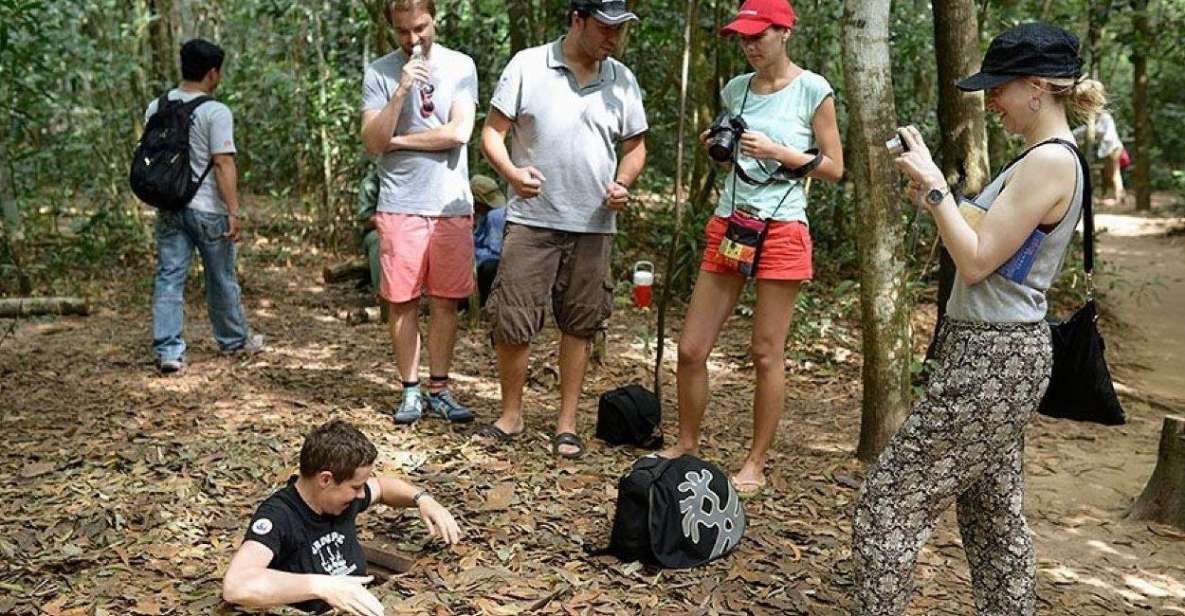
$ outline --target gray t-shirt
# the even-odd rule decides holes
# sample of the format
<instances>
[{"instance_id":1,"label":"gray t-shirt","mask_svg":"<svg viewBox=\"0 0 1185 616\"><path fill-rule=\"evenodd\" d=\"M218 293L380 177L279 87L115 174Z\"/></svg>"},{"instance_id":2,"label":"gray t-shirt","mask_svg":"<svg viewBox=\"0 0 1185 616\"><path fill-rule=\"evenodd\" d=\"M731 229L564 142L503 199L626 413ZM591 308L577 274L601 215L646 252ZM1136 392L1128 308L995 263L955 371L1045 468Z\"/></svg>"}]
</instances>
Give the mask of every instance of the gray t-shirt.
<instances>
[{"instance_id":1,"label":"gray t-shirt","mask_svg":"<svg viewBox=\"0 0 1185 616\"><path fill-rule=\"evenodd\" d=\"M1044 319L1047 312L1046 292L1059 274L1074 232L1083 212L1084 182L1081 166L1076 164L1076 185L1071 204L1062 220L1037 243L1031 236L1029 242L1017 252L1028 253L1032 268L1018 282L1019 275L1009 276L1011 261L978 283L969 286L961 277L956 277L947 306L947 317L956 320L995 323L1035 323ZM980 209L989 210L1020 163L1009 167L993 180L973 201ZM1064 145L1046 144L1037 147L1069 147Z\"/></svg>"},{"instance_id":2,"label":"gray t-shirt","mask_svg":"<svg viewBox=\"0 0 1185 616\"><path fill-rule=\"evenodd\" d=\"M380 185L378 212L427 216L465 216L473 213L473 200L469 184L467 145L463 145L452 149L437 152L402 150L386 153L379 160ZM431 71L432 103L436 108L430 113L423 113L423 90L418 86L409 93L400 112L396 130L398 135L413 134L448 124L451 106L457 102L467 102L475 105L478 99L478 83L475 65L469 56L435 43L430 49L428 61ZM402 50L397 50L371 63L365 71L362 110L381 111L396 92L407 57Z\"/></svg>"},{"instance_id":3,"label":"gray t-shirt","mask_svg":"<svg viewBox=\"0 0 1185 616\"><path fill-rule=\"evenodd\" d=\"M528 200L513 195L508 204L508 222L579 233L616 233L615 212L605 207L607 188L617 172L617 145L621 142L642 135L648 128L641 92L634 75L625 65L612 58L602 61L599 76L581 88L563 59L562 38L551 43L521 51L513 57L502 73L490 104L512 121L510 156L516 167L535 166L545 178L539 195Z\"/></svg>"},{"instance_id":4,"label":"gray t-shirt","mask_svg":"<svg viewBox=\"0 0 1185 616\"><path fill-rule=\"evenodd\" d=\"M236 150L233 135L233 115L225 104L213 100L196 107L190 131L190 163L194 174L198 177L205 172L214 154L234 154ZM188 206L192 209L215 214L226 215L228 211L217 185L214 171L211 169ZM187 102L205 94L175 89L168 93L169 100L179 100ZM156 111L158 100L154 99L147 107L144 118L145 124Z\"/></svg>"}]
</instances>

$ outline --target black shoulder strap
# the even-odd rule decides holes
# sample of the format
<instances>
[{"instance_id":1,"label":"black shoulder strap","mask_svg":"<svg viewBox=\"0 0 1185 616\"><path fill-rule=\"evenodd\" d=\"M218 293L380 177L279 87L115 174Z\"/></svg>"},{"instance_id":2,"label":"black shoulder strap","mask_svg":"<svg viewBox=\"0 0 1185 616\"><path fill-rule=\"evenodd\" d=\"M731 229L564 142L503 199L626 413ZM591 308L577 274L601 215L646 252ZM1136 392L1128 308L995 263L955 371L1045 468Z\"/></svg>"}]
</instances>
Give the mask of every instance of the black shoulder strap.
<instances>
[{"instance_id":1,"label":"black shoulder strap","mask_svg":"<svg viewBox=\"0 0 1185 616\"><path fill-rule=\"evenodd\" d=\"M189 126L189 119L194 111L204 103L214 100L211 96L205 95L201 95L185 103L183 107L184 114L187 118L185 126ZM205 169L196 182L199 186L203 184L213 167L213 155L211 155Z\"/></svg>"},{"instance_id":2,"label":"black shoulder strap","mask_svg":"<svg viewBox=\"0 0 1185 616\"><path fill-rule=\"evenodd\" d=\"M214 100L211 96L206 95L202 95L183 103L179 100L172 100L168 98L169 93L167 90L157 101L157 108L153 115L154 116L164 111L169 107L171 103L175 103L187 115L192 114L198 107L207 102Z\"/></svg>"},{"instance_id":3,"label":"black shoulder strap","mask_svg":"<svg viewBox=\"0 0 1185 616\"><path fill-rule=\"evenodd\" d=\"M157 107L152 116L149 117L149 119L158 115L165 111L169 103L168 94L170 93L167 91L157 99Z\"/></svg>"},{"instance_id":4,"label":"black shoulder strap","mask_svg":"<svg viewBox=\"0 0 1185 616\"><path fill-rule=\"evenodd\" d=\"M183 104L185 105L187 113L191 113L203 104L210 101L214 100L211 96L205 95L201 95Z\"/></svg>"},{"instance_id":5,"label":"black shoulder strap","mask_svg":"<svg viewBox=\"0 0 1185 616\"><path fill-rule=\"evenodd\" d=\"M1084 270L1087 280L1087 295L1093 297L1093 282L1092 278L1094 266L1093 262L1094 246L1094 230L1091 176L1088 163L1080 149L1072 142L1057 137L1048 141L1061 144L1070 149L1075 153L1079 161L1083 176L1082 206L1083 210L1083 232L1084 254L1083 258Z\"/></svg>"}]
</instances>

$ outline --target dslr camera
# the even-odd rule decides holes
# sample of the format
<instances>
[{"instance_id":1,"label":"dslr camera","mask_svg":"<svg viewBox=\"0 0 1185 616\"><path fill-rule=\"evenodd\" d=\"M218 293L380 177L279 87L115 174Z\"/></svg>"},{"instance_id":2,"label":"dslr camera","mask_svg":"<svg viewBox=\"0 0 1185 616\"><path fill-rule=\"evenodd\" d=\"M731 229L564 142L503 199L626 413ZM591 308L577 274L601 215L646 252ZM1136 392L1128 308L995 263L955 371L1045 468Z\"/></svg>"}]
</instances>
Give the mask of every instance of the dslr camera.
<instances>
[{"instance_id":1,"label":"dslr camera","mask_svg":"<svg viewBox=\"0 0 1185 616\"><path fill-rule=\"evenodd\" d=\"M709 156L718 163L724 164L733 161L738 141L748 127L744 120L738 116L733 116L727 111L722 111L713 121L708 132L707 147Z\"/></svg>"}]
</instances>

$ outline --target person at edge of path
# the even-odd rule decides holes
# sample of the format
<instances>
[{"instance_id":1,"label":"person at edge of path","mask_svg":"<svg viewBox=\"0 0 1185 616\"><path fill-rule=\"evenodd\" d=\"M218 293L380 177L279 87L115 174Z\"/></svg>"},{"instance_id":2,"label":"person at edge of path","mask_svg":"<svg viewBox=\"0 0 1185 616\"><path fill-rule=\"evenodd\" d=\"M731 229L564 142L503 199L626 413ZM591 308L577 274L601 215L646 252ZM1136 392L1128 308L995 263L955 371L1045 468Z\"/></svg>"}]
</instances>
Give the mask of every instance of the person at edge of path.
<instances>
[{"instance_id":1,"label":"person at edge of path","mask_svg":"<svg viewBox=\"0 0 1185 616\"><path fill-rule=\"evenodd\" d=\"M356 516L376 504L399 508L416 508L431 536L453 546L463 537L454 517L427 492L403 480L371 474L378 452L369 439L349 423L336 418L318 427L307 436L300 451L299 474L261 503L252 517L243 541L234 555L223 578L223 598L230 603L261 610L287 605L309 612L323 612L335 608L354 615L377 616L383 614L383 606L364 586L373 579L367 576L367 564L356 530Z\"/></svg>"},{"instance_id":2,"label":"person at edge of path","mask_svg":"<svg viewBox=\"0 0 1185 616\"><path fill-rule=\"evenodd\" d=\"M157 211L154 231L157 248L157 262L153 298L153 348L156 366L160 374L174 374L184 369L187 345L183 337L184 317L184 289L195 247L202 260L205 279L207 311L215 339L221 352L254 354L264 347L264 336L249 332L235 269L237 254L236 246L241 230L232 112L224 103L212 99L194 109L189 138L191 168L199 178L208 167L212 167L188 205L181 211ZM168 99L187 102L202 96L212 96L222 80L225 53L219 46L202 39L191 39L179 49L182 80L179 87L168 92ZM154 99L147 107L143 118L146 123L157 112L158 100Z\"/></svg>"},{"instance_id":3,"label":"person at edge of path","mask_svg":"<svg viewBox=\"0 0 1185 616\"><path fill-rule=\"evenodd\" d=\"M357 234L360 246L367 259L369 270L369 279L372 291L377 295L380 289L381 275L380 241L376 225L376 218L379 196L379 177L377 167L373 167L367 173L360 184L359 189L355 220L358 225Z\"/></svg>"},{"instance_id":4,"label":"person at edge of path","mask_svg":"<svg viewBox=\"0 0 1185 616\"><path fill-rule=\"evenodd\" d=\"M1109 111L1104 110L1095 118L1094 137L1097 142L1095 156L1105 162L1102 177L1110 197L1103 200L1103 206L1122 205L1127 201L1122 172L1130 163L1130 158L1119 135L1114 117ZM1074 136L1081 141L1086 138L1087 125L1083 124L1074 130Z\"/></svg>"},{"instance_id":5,"label":"person at edge of path","mask_svg":"<svg viewBox=\"0 0 1185 616\"><path fill-rule=\"evenodd\" d=\"M577 411L589 354L589 343L611 314L613 299L609 268L617 212L628 205L631 186L644 168L646 153L644 137L648 127L640 89L632 71L612 57L626 24L637 19L622 0L574 0L569 4L567 33L556 41L518 52L504 69L494 92L481 139L486 158L511 187L501 264L487 306L496 353L501 390L501 417L478 430L477 437L488 444L505 443L524 431L523 393L532 339L543 329L546 310L550 303L559 329L560 412L552 442L553 453L566 458L580 457L586 446L577 433Z\"/></svg>"},{"instance_id":6,"label":"person at edge of path","mask_svg":"<svg viewBox=\"0 0 1185 616\"><path fill-rule=\"evenodd\" d=\"M474 287L472 225L473 201L469 186L467 144L473 131L478 90L476 68L471 58L436 41L435 0L386 0L385 13L396 34L398 49L372 62L365 71L362 110L362 139L368 153L379 156L379 198L375 222L380 244L381 277L378 295L389 304L389 330L403 387L401 404L392 413L396 424L410 424L422 418L426 398L428 414L455 422L472 422L473 413L455 400L447 386L457 334L457 303L470 295ZM426 397L421 392L419 373L420 350L419 305L422 296L427 294L430 312L427 342L429 380Z\"/></svg>"},{"instance_id":7,"label":"person at edge of path","mask_svg":"<svg viewBox=\"0 0 1185 616\"><path fill-rule=\"evenodd\" d=\"M818 148L819 161L808 177L834 182L842 178L844 162L833 91L825 78L798 65L788 55L787 44L798 18L788 0L750 0L741 6L735 20L723 28L722 35L738 35L741 49L755 72L733 77L722 90L722 101L731 115L743 118L748 127L740 138L739 153L726 179L716 210L705 228L706 246L678 344L677 387L679 418L678 442L658 455L665 457L699 453L701 425L709 398L707 358L748 281L732 260L720 253L720 246L734 209L770 222L755 274L756 304L753 315L750 351L756 370L756 389L753 402L754 432L750 452L732 481L743 496L760 491L766 483L764 465L785 405L785 346L800 285L812 277L812 245L806 211L807 198L803 180L777 181L763 185L751 184L750 179L764 180L775 169L799 169L813 163L816 155L806 150ZM744 172L739 182L737 166ZM706 142L707 130L699 138Z\"/></svg>"},{"instance_id":8,"label":"person at edge of path","mask_svg":"<svg viewBox=\"0 0 1185 616\"><path fill-rule=\"evenodd\" d=\"M474 233L476 274L481 306L485 306L500 264L506 217L506 198L495 180L483 175L475 175L471 181L471 190L474 196L475 206L475 226Z\"/></svg>"},{"instance_id":9,"label":"person at edge of path","mask_svg":"<svg viewBox=\"0 0 1185 616\"><path fill-rule=\"evenodd\" d=\"M911 598L916 558L945 510L954 504L969 566L976 614L1030 616L1036 613L1035 549L1024 515L1023 435L1048 386L1053 362L1045 292L1057 277L1081 214L1086 181L1066 114L1086 117L1101 110L1106 100L1101 83L1083 76L1078 38L1058 27L1028 22L1004 31L990 42L980 72L957 82L962 91L987 91L987 109L998 114L1006 132L1023 137L1026 147L970 204L953 194L916 127L900 130L909 148L895 162L909 179L912 199L932 216L958 271L938 342L937 365L924 394L869 471L858 496L853 523L854 613L860 616L891 616L904 613ZM1018 269L1018 257L1028 263Z\"/></svg>"}]
</instances>

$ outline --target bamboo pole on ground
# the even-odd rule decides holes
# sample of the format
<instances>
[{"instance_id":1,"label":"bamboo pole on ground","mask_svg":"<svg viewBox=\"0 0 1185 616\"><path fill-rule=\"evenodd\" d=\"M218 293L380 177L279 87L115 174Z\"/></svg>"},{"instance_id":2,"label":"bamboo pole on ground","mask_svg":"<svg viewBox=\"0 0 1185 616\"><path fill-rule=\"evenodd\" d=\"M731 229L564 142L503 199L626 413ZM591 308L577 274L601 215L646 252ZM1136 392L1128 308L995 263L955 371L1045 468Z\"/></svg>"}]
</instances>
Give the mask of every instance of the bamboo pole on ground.
<instances>
[{"instance_id":1,"label":"bamboo pole on ground","mask_svg":"<svg viewBox=\"0 0 1185 616\"><path fill-rule=\"evenodd\" d=\"M87 300L74 297L21 297L0 299L0 318L20 318L53 314L62 315L88 315L90 310Z\"/></svg>"}]
</instances>

